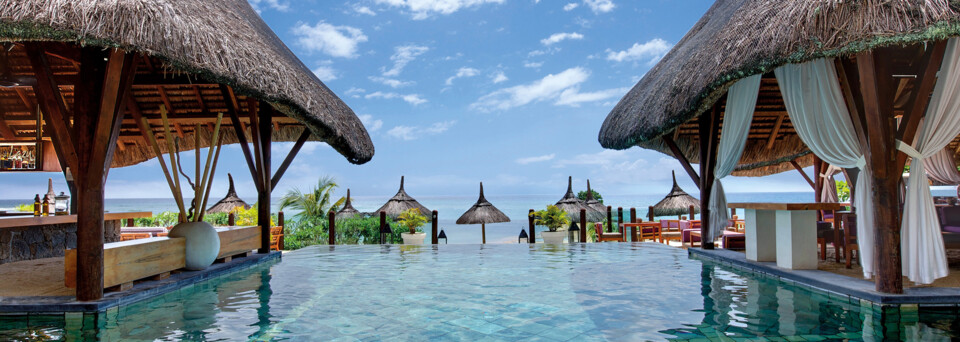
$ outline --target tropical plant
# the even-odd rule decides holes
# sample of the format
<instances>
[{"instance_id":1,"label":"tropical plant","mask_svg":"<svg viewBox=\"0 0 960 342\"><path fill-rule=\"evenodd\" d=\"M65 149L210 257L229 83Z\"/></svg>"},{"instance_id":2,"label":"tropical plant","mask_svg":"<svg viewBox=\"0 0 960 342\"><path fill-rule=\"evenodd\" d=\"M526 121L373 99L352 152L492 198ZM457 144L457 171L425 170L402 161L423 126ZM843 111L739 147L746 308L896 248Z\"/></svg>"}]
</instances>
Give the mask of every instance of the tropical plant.
<instances>
[{"instance_id":1,"label":"tropical plant","mask_svg":"<svg viewBox=\"0 0 960 342\"><path fill-rule=\"evenodd\" d=\"M306 217L317 218L321 219L325 218L328 211L338 211L345 201L345 198L341 197L338 201L332 202L332 192L339 186L332 177L321 177L316 186L308 192L303 192L297 188L292 189L285 195L281 198L280 207L280 211L288 208L300 211L295 215L299 218Z\"/></svg>"},{"instance_id":2,"label":"tropical plant","mask_svg":"<svg viewBox=\"0 0 960 342\"><path fill-rule=\"evenodd\" d=\"M236 207L231 211L235 216L235 224L239 226L257 225L259 221L258 210L258 205L254 203L249 209L245 209L240 206ZM273 215L271 215L270 223L271 227L275 225L275 219Z\"/></svg>"},{"instance_id":3,"label":"tropical plant","mask_svg":"<svg viewBox=\"0 0 960 342\"><path fill-rule=\"evenodd\" d=\"M328 221L305 218L288 220L285 226L285 250L293 250L317 244L326 244L328 240ZM380 240L380 226L379 217L366 217L356 216L352 218L336 220L336 244L378 244ZM388 216L387 224L391 226L392 233L386 236L386 243L402 243L400 226Z\"/></svg>"},{"instance_id":4,"label":"tropical plant","mask_svg":"<svg viewBox=\"0 0 960 342\"><path fill-rule=\"evenodd\" d=\"M840 202L845 202L849 201L850 197L850 190L846 181L836 181L837 191L838 198Z\"/></svg>"},{"instance_id":5,"label":"tropical plant","mask_svg":"<svg viewBox=\"0 0 960 342\"><path fill-rule=\"evenodd\" d=\"M545 210L538 211L534 213L535 217L535 224L545 226L552 232L556 231L568 224L569 224L570 220L565 212L564 212L554 205L548 205Z\"/></svg>"},{"instance_id":6,"label":"tropical plant","mask_svg":"<svg viewBox=\"0 0 960 342\"><path fill-rule=\"evenodd\" d=\"M600 193L599 193L595 190L591 189L591 191L593 195L594 200L595 199L601 203L603 203L603 199ZM587 191L579 191L577 195L578 198L583 201L586 201L587 197Z\"/></svg>"},{"instance_id":7,"label":"tropical plant","mask_svg":"<svg viewBox=\"0 0 960 342\"><path fill-rule=\"evenodd\" d=\"M402 212L398 217L398 223L402 226L407 228L410 234L416 233L418 228L425 224L427 220L425 216L421 214L419 208L412 208Z\"/></svg>"},{"instance_id":8,"label":"tropical plant","mask_svg":"<svg viewBox=\"0 0 960 342\"><path fill-rule=\"evenodd\" d=\"M15 206L15 211L28 212L33 212L33 208L34 208L33 204L20 204Z\"/></svg>"}]
</instances>

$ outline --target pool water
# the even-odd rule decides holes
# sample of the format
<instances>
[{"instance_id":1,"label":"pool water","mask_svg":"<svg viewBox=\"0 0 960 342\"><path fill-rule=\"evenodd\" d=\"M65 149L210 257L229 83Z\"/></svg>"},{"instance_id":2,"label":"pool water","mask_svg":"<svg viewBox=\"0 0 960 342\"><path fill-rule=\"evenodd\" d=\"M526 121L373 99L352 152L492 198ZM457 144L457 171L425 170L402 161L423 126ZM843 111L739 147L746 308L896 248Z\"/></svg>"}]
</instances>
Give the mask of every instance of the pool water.
<instances>
[{"instance_id":1,"label":"pool water","mask_svg":"<svg viewBox=\"0 0 960 342\"><path fill-rule=\"evenodd\" d=\"M194 285L173 293L96 316L67 317L32 316L28 319L0 316L0 340L89 339L120 340L326 340L349 341L403 340L472 341L544 341L735 340L812 341L828 339L912 339L949 341L959 326L955 307L883 310L718 265L690 258L684 250L653 243L608 243L553 246L547 245L316 246L284 254L282 261L263 265Z\"/></svg>"}]
</instances>

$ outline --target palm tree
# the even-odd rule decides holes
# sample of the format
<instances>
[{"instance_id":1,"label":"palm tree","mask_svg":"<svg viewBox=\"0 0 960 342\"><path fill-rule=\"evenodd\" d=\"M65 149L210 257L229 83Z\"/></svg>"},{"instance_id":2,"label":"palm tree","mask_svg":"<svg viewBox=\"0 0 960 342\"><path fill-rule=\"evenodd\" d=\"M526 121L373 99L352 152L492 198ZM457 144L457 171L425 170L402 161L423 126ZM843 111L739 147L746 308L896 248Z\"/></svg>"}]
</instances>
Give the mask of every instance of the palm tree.
<instances>
[{"instance_id":1,"label":"palm tree","mask_svg":"<svg viewBox=\"0 0 960 342\"><path fill-rule=\"evenodd\" d=\"M345 198L342 197L335 202L331 202L332 191L339 186L332 177L327 176L320 178L316 187L310 191L305 193L297 188L292 189L285 195L281 198L280 209L290 208L294 210L301 210L294 216L307 218L322 219L326 217L327 212L331 210L336 211L343 205Z\"/></svg>"}]
</instances>

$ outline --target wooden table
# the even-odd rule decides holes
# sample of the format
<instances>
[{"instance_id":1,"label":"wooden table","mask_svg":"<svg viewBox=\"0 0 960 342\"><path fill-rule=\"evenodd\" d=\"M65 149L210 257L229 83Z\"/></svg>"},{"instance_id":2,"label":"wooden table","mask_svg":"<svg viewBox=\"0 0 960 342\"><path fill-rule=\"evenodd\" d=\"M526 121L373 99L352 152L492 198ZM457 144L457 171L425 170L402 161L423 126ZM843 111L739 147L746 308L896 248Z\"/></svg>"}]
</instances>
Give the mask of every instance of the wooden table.
<instances>
[{"instance_id":1,"label":"wooden table","mask_svg":"<svg viewBox=\"0 0 960 342\"><path fill-rule=\"evenodd\" d=\"M745 235L746 259L754 261L776 261L778 267L793 269L817 269L817 233L816 229L817 211L822 210L834 211L844 209L846 204L840 203L729 203L728 208L745 208Z\"/></svg>"},{"instance_id":2,"label":"wooden table","mask_svg":"<svg viewBox=\"0 0 960 342\"><path fill-rule=\"evenodd\" d=\"M634 223L623 223L624 230L629 227L631 231L631 242L643 241L641 240L643 239L638 236L643 235L641 231L638 235L638 230L641 230L645 228L660 228L660 222L638 222ZM653 240L659 240L659 229L657 229L653 238Z\"/></svg>"},{"instance_id":3,"label":"wooden table","mask_svg":"<svg viewBox=\"0 0 960 342\"><path fill-rule=\"evenodd\" d=\"M59 224L76 223L77 219L77 215L51 215L49 216L18 216L4 217L0 218L0 229L9 228L15 228ZM152 217L152 212L120 212L118 213L104 213L104 221L124 220L134 218Z\"/></svg>"}]
</instances>

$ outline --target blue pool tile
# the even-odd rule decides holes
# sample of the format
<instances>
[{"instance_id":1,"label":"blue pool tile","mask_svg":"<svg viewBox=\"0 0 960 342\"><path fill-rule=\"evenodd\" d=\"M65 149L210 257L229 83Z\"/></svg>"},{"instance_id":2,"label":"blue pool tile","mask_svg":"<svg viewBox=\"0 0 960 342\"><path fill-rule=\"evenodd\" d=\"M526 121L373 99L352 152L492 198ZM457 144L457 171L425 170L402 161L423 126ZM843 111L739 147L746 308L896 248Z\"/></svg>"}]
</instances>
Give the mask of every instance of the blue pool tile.
<instances>
[{"instance_id":1,"label":"blue pool tile","mask_svg":"<svg viewBox=\"0 0 960 342\"><path fill-rule=\"evenodd\" d=\"M462 318L451 320L446 323L461 327L485 334L489 334L500 331L506 329L505 327L485 321L484 320L471 317L462 317Z\"/></svg>"}]
</instances>

